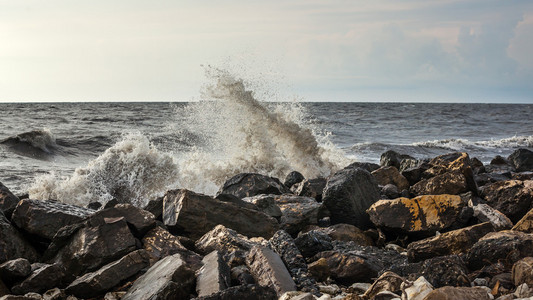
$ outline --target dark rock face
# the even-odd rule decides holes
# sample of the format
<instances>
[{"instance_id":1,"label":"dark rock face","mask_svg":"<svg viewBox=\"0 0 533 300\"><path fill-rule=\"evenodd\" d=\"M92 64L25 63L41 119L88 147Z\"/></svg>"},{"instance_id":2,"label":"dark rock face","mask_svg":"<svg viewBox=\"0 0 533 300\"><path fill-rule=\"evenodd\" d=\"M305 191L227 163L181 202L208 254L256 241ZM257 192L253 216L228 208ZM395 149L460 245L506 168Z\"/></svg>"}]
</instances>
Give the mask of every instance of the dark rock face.
<instances>
[{"instance_id":1,"label":"dark rock face","mask_svg":"<svg viewBox=\"0 0 533 300\"><path fill-rule=\"evenodd\" d=\"M284 184L286 187L290 188L294 185L303 181L305 178L302 174L296 171L292 171L287 175L285 179Z\"/></svg>"},{"instance_id":2,"label":"dark rock face","mask_svg":"<svg viewBox=\"0 0 533 300\"><path fill-rule=\"evenodd\" d=\"M181 243L178 238L170 233L166 230L160 227L156 227L149 231L142 239L143 248L147 253L150 258L150 264L152 265L161 258L178 253L183 253L187 251L187 250Z\"/></svg>"},{"instance_id":3,"label":"dark rock face","mask_svg":"<svg viewBox=\"0 0 533 300\"><path fill-rule=\"evenodd\" d=\"M508 159L511 164L516 170L518 172L522 172L533 171L533 152L529 150L521 148L513 152L508 158Z\"/></svg>"},{"instance_id":4,"label":"dark rock face","mask_svg":"<svg viewBox=\"0 0 533 300\"><path fill-rule=\"evenodd\" d=\"M376 170L371 173L376 179L379 185L386 186L384 185L391 184L397 186L400 191L409 188L409 183L407 179L402 175L400 173L396 167L388 166L390 167L381 167L380 169Z\"/></svg>"},{"instance_id":5,"label":"dark rock face","mask_svg":"<svg viewBox=\"0 0 533 300\"><path fill-rule=\"evenodd\" d=\"M530 256L533 250L533 235L515 231L505 230L507 231L494 232L487 234L472 246L466 257L465 261L471 270L477 270L483 267L500 260L506 264L511 265L522 258Z\"/></svg>"},{"instance_id":6,"label":"dark rock face","mask_svg":"<svg viewBox=\"0 0 533 300\"><path fill-rule=\"evenodd\" d=\"M309 225L317 225L319 214L323 205L312 198L286 194L275 197L276 204L280 207L282 214L280 221L281 228L293 236L305 227Z\"/></svg>"},{"instance_id":7,"label":"dark rock face","mask_svg":"<svg viewBox=\"0 0 533 300\"><path fill-rule=\"evenodd\" d=\"M243 198L242 200L253 204L256 206L256 209L274 218L278 219L283 215L279 207L276 203L275 199L276 195L258 195L256 196Z\"/></svg>"},{"instance_id":8,"label":"dark rock face","mask_svg":"<svg viewBox=\"0 0 533 300\"><path fill-rule=\"evenodd\" d=\"M269 239L278 229L278 222L273 218L261 212L240 207L214 199L208 196L199 194L186 190L172 190L167 192L164 198L164 207L163 218L165 225L174 230L189 234L191 238L195 239L199 238L217 225L221 224L238 232L247 236L261 236ZM254 227L249 225L254 223Z\"/></svg>"},{"instance_id":9,"label":"dark rock face","mask_svg":"<svg viewBox=\"0 0 533 300\"><path fill-rule=\"evenodd\" d=\"M404 159L415 160L414 158L408 155L403 154L399 154L399 153L392 150L388 150L381 155L380 161L380 165L383 166L393 166L397 168L398 169L400 169L401 164Z\"/></svg>"},{"instance_id":10,"label":"dark rock face","mask_svg":"<svg viewBox=\"0 0 533 300\"><path fill-rule=\"evenodd\" d=\"M469 191L468 187L466 183L466 177L459 171L452 171L424 180L420 181L411 187L410 192L416 195L429 195L450 194L455 195L467 192Z\"/></svg>"},{"instance_id":11,"label":"dark rock face","mask_svg":"<svg viewBox=\"0 0 533 300\"><path fill-rule=\"evenodd\" d=\"M360 168L370 172L374 171L380 168L380 165L373 163L359 162L355 162L344 168L347 169L353 169Z\"/></svg>"},{"instance_id":12,"label":"dark rock face","mask_svg":"<svg viewBox=\"0 0 533 300\"><path fill-rule=\"evenodd\" d=\"M317 202L322 200L322 194L328 180L324 178L316 178L314 179L305 180L293 186L291 189L296 195L314 198Z\"/></svg>"},{"instance_id":13,"label":"dark rock face","mask_svg":"<svg viewBox=\"0 0 533 300\"><path fill-rule=\"evenodd\" d=\"M247 257L246 263L257 283L263 286L269 286L273 288L279 297L284 293L290 291L296 291L296 286L293 280L280 257L273 251L265 247L255 246L250 252Z\"/></svg>"},{"instance_id":14,"label":"dark rock face","mask_svg":"<svg viewBox=\"0 0 533 300\"><path fill-rule=\"evenodd\" d=\"M529 180L525 181L511 180L503 181L484 186L481 190L481 194L487 202L487 204L501 212L507 216L514 223L521 219L529 210L533 208L533 181Z\"/></svg>"},{"instance_id":15,"label":"dark rock face","mask_svg":"<svg viewBox=\"0 0 533 300\"><path fill-rule=\"evenodd\" d=\"M432 291L423 298L425 300L450 300L454 299L471 300L487 300L491 299L487 291L482 288L478 287L457 287L445 286Z\"/></svg>"},{"instance_id":16,"label":"dark rock face","mask_svg":"<svg viewBox=\"0 0 533 300\"><path fill-rule=\"evenodd\" d=\"M14 294L23 295L30 292L42 293L50 289L55 287L64 285L67 277L68 276L64 267L59 264L53 264L49 265L46 265L32 272L30 276L20 283L12 287L12 291Z\"/></svg>"},{"instance_id":17,"label":"dark rock face","mask_svg":"<svg viewBox=\"0 0 533 300\"><path fill-rule=\"evenodd\" d=\"M323 194L323 203L331 213L330 217L332 224L345 223L357 226L361 229L366 229L372 226L369 217L366 212L369 207L378 200L380 191L377 183L374 177L368 172L362 169L344 169L337 172L329 178Z\"/></svg>"},{"instance_id":18,"label":"dark rock face","mask_svg":"<svg viewBox=\"0 0 533 300\"><path fill-rule=\"evenodd\" d=\"M233 204L239 207L245 208L253 210L260 210L255 204L245 201L233 195L227 194L220 194L215 197L215 199L216 199L224 202Z\"/></svg>"},{"instance_id":19,"label":"dark rock face","mask_svg":"<svg viewBox=\"0 0 533 300\"><path fill-rule=\"evenodd\" d=\"M275 194L277 195L285 193L290 193L289 189L276 178L266 176L254 173L243 173L236 175L225 182L218 194L230 194L240 198L249 197L261 194Z\"/></svg>"},{"instance_id":20,"label":"dark rock face","mask_svg":"<svg viewBox=\"0 0 533 300\"><path fill-rule=\"evenodd\" d=\"M431 167L428 162L425 162L420 164L415 167L408 168L401 171L402 176L404 176L408 181L410 185L414 185L415 184L421 180L424 173L426 171Z\"/></svg>"},{"instance_id":21,"label":"dark rock face","mask_svg":"<svg viewBox=\"0 0 533 300\"><path fill-rule=\"evenodd\" d=\"M202 267L197 271L196 289L198 296L202 297L217 293L226 289L231 286L231 276L229 267L223 259L222 255L219 251L214 251L204 257L202 261Z\"/></svg>"},{"instance_id":22,"label":"dark rock face","mask_svg":"<svg viewBox=\"0 0 533 300\"><path fill-rule=\"evenodd\" d=\"M516 287L524 283L528 283L528 287L533 285L533 257L525 257L514 264L512 268L512 278L513 282Z\"/></svg>"},{"instance_id":23,"label":"dark rock face","mask_svg":"<svg viewBox=\"0 0 533 300\"><path fill-rule=\"evenodd\" d=\"M47 201L24 199L19 202L13 213L12 220L18 227L23 229L27 232L49 240L51 240L60 228L69 225L82 222L86 218L94 213L94 210L54 201Z\"/></svg>"},{"instance_id":24,"label":"dark rock face","mask_svg":"<svg viewBox=\"0 0 533 300\"><path fill-rule=\"evenodd\" d=\"M364 246L373 246L373 241L371 238L358 228L352 225L348 224L337 224L324 228L316 229L316 231L320 231L325 233L333 240L348 242L353 242L359 245Z\"/></svg>"},{"instance_id":25,"label":"dark rock face","mask_svg":"<svg viewBox=\"0 0 533 300\"><path fill-rule=\"evenodd\" d=\"M20 258L25 258L32 262L36 261L39 256L37 252L23 237L9 222L0 211L0 263L2 263L13 259Z\"/></svg>"},{"instance_id":26,"label":"dark rock face","mask_svg":"<svg viewBox=\"0 0 533 300\"><path fill-rule=\"evenodd\" d=\"M455 255L443 256L426 260L422 265L421 269L422 269L421 275L436 288L447 286L460 286L471 287L470 280L468 276L468 270L460 257Z\"/></svg>"},{"instance_id":27,"label":"dark rock face","mask_svg":"<svg viewBox=\"0 0 533 300\"><path fill-rule=\"evenodd\" d=\"M145 207L143 209L153 214L155 218L155 219L160 220L162 216L163 208L163 197L159 197L157 198L149 201Z\"/></svg>"},{"instance_id":28,"label":"dark rock face","mask_svg":"<svg viewBox=\"0 0 533 300\"><path fill-rule=\"evenodd\" d=\"M254 246L258 244L251 241L246 237L237 233L237 232L222 225L217 225L217 226L197 240L195 244L196 247L200 254L201 253L206 254L216 250L222 252L229 253L233 251L241 250L246 252L250 250Z\"/></svg>"},{"instance_id":29,"label":"dark rock face","mask_svg":"<svg viewBox=\"0 0 533 300\"><path fill-rule=\"evenodd\" d=\"M26 259L22 258L12 260L8 261L0 265L0 279L7 283L11 283L26 277L31 274L31 266L30 262Z\"/></svg>"},{"instance_id":30,"label":"dark rock face","mask_svg":"<svg viewBox=\"0 0 533 300\"><path fill-rule=\"evenodd\" d=\"M7 218L11 218L11 215L20 199L13 194L12 194L9 189L0 182L0 212L2 212Z\"/></svg>"},{"instance_id":31,"label":"dark rock face","mask_svg":"<svg viewBox=\"0 0 533 300\"><path fill-rule=\"evenodd\" d=\"M313 230L308 232L300 234L295 240L296 245L302 254L305 258L309 258L315 255L320 252L334 249L333 248L332 239L325 233L321 231L317 230Z\"/></svg>"},{"instance_id":32,"label":"dark rock face","mask_svg":"<svg viewBox=\"0 0 533 300\"><path fill-rule=\"evenodd\" d=\"M94 297L105 294L106 291L117 285L122 281L136 274L149 265L149 257L145 250L137 250L126 255L119 260L106 265L94 272L85 274L74 281L65 289L67 293L83 298Z\"/></svg>"},{"instance_id":33,"label":"dark rock face","mask_svg":"<svg viewBox=\"0 0 533 300\"><path fill-rule=\"evenodd\" d=\"M176 254L166 257L156 263L143 275L137 279L121 300L154 299L188 299L194 290L195 270L189 268L180 254Z\"/></svg>"},{"instance_id":34,"label":"dark rock face","mask_svg":"<svg viewBox=\"0 0 533 300\"><path fill-rule=\"evenodd\" d=\"M91 218L91 222L99 221L96 222L101 222L105 218L118 218L123 217L128 224L133 228L133 232L137 237L141 238L151 229L155 227L155 216L149 212L136 207L130 204L118 204L113 207L102 210L94 214Z\"/></svg>"},{"instance_id":35,"label":"dark rock face","mask_svg":"<svg viewBox=\"0 0 533 300\"><path fill-rule=\"evenodd\" d=\"M275 291L271 287L267 287L254 284L249 284L245 285L240 285L232 287L218 293L203 297L194 298L194 300L232 300L236 299L257 300L274 300L278 299Z\"/></svg>"}]
</instances>

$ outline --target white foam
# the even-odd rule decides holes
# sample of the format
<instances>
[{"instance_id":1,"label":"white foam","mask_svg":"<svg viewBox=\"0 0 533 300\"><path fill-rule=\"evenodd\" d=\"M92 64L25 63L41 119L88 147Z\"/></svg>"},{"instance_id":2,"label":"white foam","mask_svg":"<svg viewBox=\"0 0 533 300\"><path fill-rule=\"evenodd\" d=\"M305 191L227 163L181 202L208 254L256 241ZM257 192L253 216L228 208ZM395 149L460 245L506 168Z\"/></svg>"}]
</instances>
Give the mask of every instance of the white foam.
<instances>
[{"instance_id":1,"label":"white foam","mask_svg":"<svg viewBox=\"0 0 533 300\"><path fill-rule=\"evenodd\" d=\"M427 147L447 149L452 150L458 151L474 147L491 148L508 148L529 147L533 147L533 136L514 136L508 138L498 139L494 139L482 141L470 141L467 139L447 139L413 143L413 146Z\"/></svg>"}]
</instances>

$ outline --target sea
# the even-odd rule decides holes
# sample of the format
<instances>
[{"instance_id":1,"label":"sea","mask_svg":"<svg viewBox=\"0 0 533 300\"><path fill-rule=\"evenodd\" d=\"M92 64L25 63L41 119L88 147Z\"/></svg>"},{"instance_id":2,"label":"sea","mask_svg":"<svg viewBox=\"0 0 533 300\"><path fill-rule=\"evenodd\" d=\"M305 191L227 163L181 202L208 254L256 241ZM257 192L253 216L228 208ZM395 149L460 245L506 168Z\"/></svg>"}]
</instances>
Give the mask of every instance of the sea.
<instances>
[{"instance_id":1,"label":"sea","mask_svg":"<svg viewBox=\"0 0 533 300\"><path fill-rule=\"evenodd\" d=\"M78 205L96 201L104 203L118 196L140 207L171 188L185 188L213 196L227 179L241 172L256 172L284 179L289 172L296 170L308 178L327 176L355 161L378 163L383 152L390 150L422 159L457 151L465 151L487 164L497 155L506 157L519 147L533 150L533 104L411 103L388 103L334 102L271 102L256 98L255 93L244 81L225 74L218 75L202 95L203 100L187 102L15 103L0 103L0 181L17 195L28 194L33 199L54 199Z\"/></svg>"}]
</instances>

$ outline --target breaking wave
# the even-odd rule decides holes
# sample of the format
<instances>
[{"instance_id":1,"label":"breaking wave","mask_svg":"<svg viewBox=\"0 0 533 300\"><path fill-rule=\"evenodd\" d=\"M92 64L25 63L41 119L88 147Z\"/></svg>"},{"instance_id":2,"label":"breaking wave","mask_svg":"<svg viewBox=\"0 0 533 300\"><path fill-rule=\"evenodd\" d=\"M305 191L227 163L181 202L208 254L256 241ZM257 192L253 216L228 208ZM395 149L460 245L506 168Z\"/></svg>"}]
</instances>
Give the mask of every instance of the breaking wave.
<instances>
[{"instance_id":1,"label":"breaking wave","mask_svg":"<svg viewBox=\"0 0 533 300\"><path fill-rule=\"evenodd\" d=\"M19 134L5 139L0 142L3 145L8 147L18 154L34 158L43 159L51 155L53 155L58 148L56 141L56 137L47 129L40 130L35 130Z\"/></svg>"},{"instance_id":2,"label":"breaking wave","mask_svg":"<svg viewBox=\"0 0 533 300\"><path fill-rule=\"evenodd\" d=\"M411 145L415 146L433 148L438 148L451 150L458 151L466 149L475 148L508 148L529 147L533 147L533 136L516 136L512 137L494 140L478 141L470 141L466 139L448 139L429 141L414 143Z\"/></svg>"}]
</instances>

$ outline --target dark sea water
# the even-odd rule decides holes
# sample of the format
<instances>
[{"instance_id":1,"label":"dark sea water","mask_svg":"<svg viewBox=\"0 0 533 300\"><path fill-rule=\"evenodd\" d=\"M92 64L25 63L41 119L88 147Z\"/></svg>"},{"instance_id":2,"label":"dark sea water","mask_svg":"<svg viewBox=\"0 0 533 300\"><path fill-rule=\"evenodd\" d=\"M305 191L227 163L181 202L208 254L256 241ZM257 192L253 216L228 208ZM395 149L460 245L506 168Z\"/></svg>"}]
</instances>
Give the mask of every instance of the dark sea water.
<instances>
[{"instance_id":1,"label":"dark sea water","mask_svg":"<svg viewBox=\"0 0 533 300\"><path fill-rule=\"evenodd\" d=\"M38 104L0 103L0 181L16 193L29 192L35 198L54 198L73 203L109 200L117 189L126 187L132 197L141 202L171 187L184 187L213 195L224 180L239 172L254 171L280 177L295 169L309 177L324 176L354 161L379 162L380 154L390 149L420 158L430 157L454 151L465 151L487 164L495 155L507 156L519 147L533 149L533 105L481 104L359 103L266 103L246 98L246 94L238 94L235 101L229 101L222 96L216 101L181 103L42 103Z\"/></svg>"}]
</instances>

